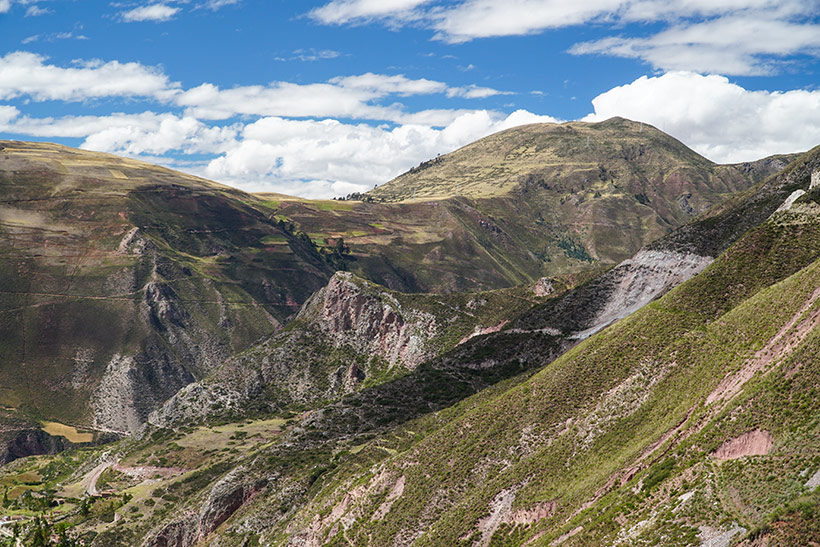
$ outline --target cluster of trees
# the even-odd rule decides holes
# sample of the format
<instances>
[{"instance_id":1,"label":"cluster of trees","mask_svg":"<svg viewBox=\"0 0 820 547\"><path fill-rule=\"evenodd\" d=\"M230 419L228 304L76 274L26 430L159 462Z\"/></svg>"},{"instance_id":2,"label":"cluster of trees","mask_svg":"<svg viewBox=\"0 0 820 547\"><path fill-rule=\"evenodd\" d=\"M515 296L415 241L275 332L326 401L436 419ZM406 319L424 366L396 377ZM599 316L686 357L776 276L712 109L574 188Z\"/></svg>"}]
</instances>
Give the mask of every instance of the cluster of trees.
<instances>
[{"instance_id":1,"label":"cluster of trees","mask_svg":"<svg viewBox=\"0 0 820 547\"><path fill-rule=\"evenodd\" d=\"M354 192L346 195L347 196L332 199L342 201L353 201L374 202L378 202L382 200L376 198L369 194L365 193L358 192Z\"/></svg>"},{"instance_id":2,"label":"cluster of trees","mask_svg":"<svg viewBox=\"0 0 820 547\"><path fill-rule=\"evenodd\" d=\"M277 224L280 229L287 234L295 236L306 245L312 248L315 252L321 256L323 260L336 270L346 270L346 261L350 259L350 249L342 237L336 238L326 239L324 247L317 245L309 235L302 231L297 231L295 225L291 222L286 222L280 219Z\"/></svg>"},{"instance_id":3,"label":"cluster of trees","mask_svg":"<svg viewBox=\"0 0 820 547\"><path fill-rule=\"evenodd\" d=\"M47 512L51 507L55 507L57 503L54 499L53 493L46 491L39 495L35 495L30 491L26 491L15 500L8 499L8 488L6 488L3 494L2 503L3 508L22 509L37 512Z\"/></svg>"},{"instance_id":4,"label":"cluster of trees","mask_svg":"<svg viewBox=\"0 0 820 547\"><path fill-rule=\"evenodd\" d=\"M15 547L19 541L29 547L79 547L84 544L79 540L71 538L67 532L67 525L63 524L54 525L43 517L39 516L24 523L15 523L11 530L12 536L0 536L0 547Z\"/></svg>"},{"instance_id":5,"label":"cluster of trees","mask_svg":"<svg viewBox=\"0 0 820 547\"><path fill-rule=\"evenodd\" d=\"M13 500L9 499L7 487L2 495L2 506L7 509L20 509L39 514L30 520L16 522L11 529L11 536L0 534L0 547L16 547L18 540L24 545L35 547L76 547L84 544L82 540L71 537L68 533L69 523L54 523L45 515L59 504L52 493L47 491L38 496L28 490ZM115 497L107 503L102 502L101 498L85 497L79 500L70 500L78 505L78 515L84 519L95 517L105 522L113 522L116 510L130 502L132 498L131 494L125 493L120 497Z\"/></svg>"},{"instance_id":6,"label":"cluster of trees","mask_svg":"<svg viewBox=\"0 0 820 547\"><path fill-rule=\"evenodd\" d=\"M343 237L338 237L333 244L318 248L318 252L322 255L326 262L332 266L335 270L346 270L346 261L351 258L350 255L350 249L345 243Z\"/></svg>"}]
</instances>

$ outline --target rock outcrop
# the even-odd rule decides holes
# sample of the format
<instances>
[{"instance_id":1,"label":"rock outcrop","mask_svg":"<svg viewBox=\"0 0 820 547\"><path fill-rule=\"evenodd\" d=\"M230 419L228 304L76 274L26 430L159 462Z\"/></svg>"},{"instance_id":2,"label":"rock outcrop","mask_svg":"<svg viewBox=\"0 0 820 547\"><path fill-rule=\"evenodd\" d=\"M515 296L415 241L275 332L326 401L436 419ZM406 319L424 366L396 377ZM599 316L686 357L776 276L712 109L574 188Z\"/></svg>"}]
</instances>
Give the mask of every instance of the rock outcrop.
<instances>
[{"instance_id":1,"label":"rock outcrop","mask_svg":"<svg viewBox=\"0 0 820 547\"><path fill-rule=\"evenodd\" d=\"M279 408L295 402L305 404L320 400L334 399L356 390L366 379L389 374L397 368L411 370L436 354L436 348L429 342L440 330L436 318L423 310L402 305L391 292L344 272L336 272L326 287L318 291L305 303L288 328L227 362L205 380L185 387L148 418L151 424L164 426L247 410L246 402L255 399L265 399L258 403L266 408Z\"/></svg>"},{"instance_id":2,"label":"rock outcrop","mask_svg":"<svg viewBox=\"0 0 820 547\"><path fill-rule=\"evenodd\" d=\"M677 249L647 248L641 250L633 257L620 263L614 268L524 316L513 324L508 331L512 333L533 332L543 332L555 335L562 334L566 339L576 341L585 339L620 319L624 318L667 292L674 287L701 272L713 261L712 257Z\"/></svg>"},{"instance_id":3,"label":"rock outcrop","mask_svg":"<svg viewBox=\"0 0 820 547\"><path fill-rule=\"evenodd\" d=\"M584 329L572 334L573 338L585 339L616 321L636 311L668 291L672 288L699 273L713 261L712 257L700 256L690 253L681 253L673 251L643 249L632 258L624 261L601 278L600 282L609 285L611 291L602 302L598 303L599 309Z\"/></svg>"},{"instance_id":4,"label":"rock outcrop","mask_svg":"<svg viewBox=\"0 0 820 547\"><path fill-rule=\"evenodd\" d=\"M266 481L249 479L246 475L248 470L242 466L234 469L214 484L198 511L192 510L183 511L179 517L171 522L163 524L142 543L143 547L186 547L196 544L204 539L229 518L255 495L266 486Z\"/></svg>"},{"instance_id":5,"label":"rock outcrop","mask_svg":"<svg viewBox=\"0 0 820 547\"><path fill-rule=\"evenodd\" d=\"M806 190L798 189L793 192L775 212L776 213L782 212L790 210L796 201L801 197L806 194Z\"/></svg>"},{"instance_id":6,"label":"rock outcrop","mask_svg":"<svg viewBox=\"0 0 820 547\"><path fill-rule=\"evenodd\" d=\"M718 460L732 460L749 456L756 456L767 455L770 451L773 445L773 437L768 431L762 430L755 430L744 434L736 438L728 440L719 447L714 454L714 458Z\"/></svg>"},{"instance_id":7,"label":"rock outcrop","mask_svg":"<svg viewBox=\"0 0 820 547\"><path fill-rule=\"evenodd\" d=\"M331 279L327 286L314 294L299 313L297 319L313 320L334 347L349 346L364 354L381 356L392 366L400 365L411 370L433 355L427 341L436 333L437 327L435 317L420 310L403 308L399 301L389 293L361 280L357 280L349 272L337 272Z\"/></svg>"}]
</instances>

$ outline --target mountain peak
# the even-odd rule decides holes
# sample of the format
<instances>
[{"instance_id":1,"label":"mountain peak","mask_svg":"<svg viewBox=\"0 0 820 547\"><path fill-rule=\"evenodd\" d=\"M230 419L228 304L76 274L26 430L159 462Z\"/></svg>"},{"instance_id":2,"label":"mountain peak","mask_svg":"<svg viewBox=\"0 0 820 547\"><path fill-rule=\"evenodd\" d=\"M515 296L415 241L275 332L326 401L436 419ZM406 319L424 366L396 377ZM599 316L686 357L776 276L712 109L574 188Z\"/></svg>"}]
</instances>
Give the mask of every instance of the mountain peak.
<instances>
[{"instance_id":1,"label":"mountain peak","mask_svg":"<svg viewBox=\"0 0 820 547\"><path fill-rule=\"evenodd\" d=\"M574 179L590 181L599 178L602 169L624 182L635 177L649 179L679 167L712 168L714 164L675 139L650 125L617 117L601 122L538 123L515 127L488 136L448 154L425 161L396 178L367 193L377 200L390 202L426 199L444 199L457 196L484 198L511 194L533 177L562 181Z\"/></svg>"}]
</instances>

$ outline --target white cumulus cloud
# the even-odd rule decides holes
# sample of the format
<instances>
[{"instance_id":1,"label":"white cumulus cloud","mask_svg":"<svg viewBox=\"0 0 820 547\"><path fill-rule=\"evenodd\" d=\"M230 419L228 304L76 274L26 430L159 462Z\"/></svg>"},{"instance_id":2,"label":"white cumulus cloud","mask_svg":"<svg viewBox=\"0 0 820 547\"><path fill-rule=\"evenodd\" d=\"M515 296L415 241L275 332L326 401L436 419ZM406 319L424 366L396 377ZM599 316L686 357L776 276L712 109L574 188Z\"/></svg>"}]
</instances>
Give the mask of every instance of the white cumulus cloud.
<instances>
[{"instance_id":1,"label":"white cumulus cloud","mask_svg":"<svg viewBox=\"0 0 820 547\"><path fill-rule=\"evenodd\" d=\"M816 0L680 0L672 3L667 0L585 0L573 2L562 0L465 0L454 5L445 3L439 8L430 10L426 15L441 38L454 42L497 36L525 35L546 30L593 22L614 25L635 22L675 21L685 18L709 18L735 14L764 15L771 19L779 19L804 16L817 8Z\"/></svg>"},{"instance_id":2,"label":"white cumulus cloud","mask_svg":"<svg viewBox=\"0 0 820 547\"><path fill-rule=\"evenodd\" d=\"M0 105L0 127L7 127L11 122L13 120L19 116L20 112L16 107L7 105Z\"/></svg>"},{"instance_id":3,"label":"white cumulus cloud","mask_svg":"<svg viewBox=\"0 0 820 547\"><path fill-rule=\"evenodd\" d=\"M342 24L357 20L379 18L393 18L407 16L416 8L431 1L429 0L335 0L310 12L310 16L316 20L325 24Z\"/></svg>"},{"instance_id":4,"label":"white cumulus cloud","mask_svg":"<svg viewBox=\"0 0 820 547\"><path fill-rule=\"evenodd\" d=\"M330 116L355 118L386 119L396 116L391 109L367 103L375 96L368 92L347 90L337 85L322 83L301 85L288 82L278 82L267 86L245 86L227 89L222 89L212 84L204 84L181 93L175 100L178 105L187 108L189 113L194 116L207 119L226 119L238 115L279 116L300 117L325 117Z\"/></svg>"},{"instance_id":5,"label":"white cumulus cloud","mask_svg":"<svg viewBox=\"0 0 820 547\"><path fill-rule=\"evenodd\" d=\"M765 74L778 71L789 58L805 55L812 57L820 57L820 25L815 24L818 8L818 0L612 0L470 0L450 1L392 0L335 0L309 13L318 22L328 24L358 24L375 20L394 26L407 24L426 26L434 32L434 37L452 44L493 37L530 35L555 29L592 24L618 33L601 39L577 44L570 50L576 54L601 54L639 59L663 70L691 70L737 75ZM645 23L653 23L658 30L648 36Z\"/></svg>"},{"instance_id":6,"label":"white cumulus cloud","mask_svg":"<svg viewBox=\"0 0 820 547\"><path fill-rule=\"evenodd\" d=\"M670 134L713 161L725 163L756 160L769 155L807 150L820 143L820 91L796 90L784 92L751 91L730 82L726 77L713 75L707 76L689 72L672 72L656 77L642 77L629 84L614 88L593 99L594 113L586 117L585 121L602 121L613 116L620 116L649 123Z\"/></svg>"},{"instance_id":7,"label":"white cumulus cloud","mask_svg":"<svg viewBox=\"0 0 820 547\"><path fill-rule=\"evenodd\" d=\"M469 0L453 7L432 12L430 16L439 37L451 42L463 42L478 38L497 36L524 35L548 29L580 24L609 13L617 12L625 2L621 0L588 0L573 2L562 0Z\"/></svg>"},{"instance_id":8,"label":"white cumulus cloud","mask_svg":"<svg viewBox=\"0 0 820 547\"><path fill-rule=\"evenodd\" d=\"M425 79L409 79L402 75L388 75L368 73L355 76L338 77L331 79L330 82L343 88L365 92L371 98L381 97L391 94L397 94L405 96L424 94L441 93L447 91L447 85L441 82Z\"/></svg>"},{"instance_id":9,"label":"white cumulus cloud","mask_svg":"<svg viewBox=\"0 0 820 547\"><path fill-rule=\"evenodd\" d=\"M202 119L220 120L240 116L331 117L404 122L409 115L400 104L393 102L387 107L379 102L391 96L406 97L417 95L442 94L450 98L480 99L506 93L491 88L475 86L450 87L446 83L423 78L412 79L400 74L392 75L370 73L336 77L322 83L298 84L287 81L222 89L214 84L206 83L184 90L159 69L134 62L122 63L117 61L79 60L67 67L50 64L45 56L17 50L0 58L0 100L28 97L36 101L56 100L75 101L107 97L125 97L151 99L185 108L190 116ZM76 36L71 33L29 36L26 41L69 39L86 39L83 35Z\"/></svg>"},{"instance_id":10,"label":"white cumulus cloud","mask_svg":"<svg viewBox=\"0 0 820 547\"><path fill-rule=\"evenodd\" d=\"M142 6L125 11L120 14L121 19L125 22L143 22L147 21L160 22L164 22L169 20L180 11L180 8L158 3L160 4L154 4Z\"/></svg>"},{"instance_id":11,"label":"white cumulus cloud","mask_svg":"<svg viewBox=\"0 0 820 547\"><path fill-rule=\"evenodd\" d=\"M509 92L505 92L490 88L471 85L470 86L462 87L448 88L446 92L448 97L462 97L470 99L477 98L484 98L499 95L509 95L513 93Z\"/></svg>"},{"instance_id":12,"label":"white cumulus cloud","mask_svg":"<svg viewBox=\"0 0 820 547\"><path fill-rule=\"evenodd\" d=\"M91 98L114 97L150 97L158 99L169 99L176 91L178 84L173 83L157 69L137 63L121 63L117 61L106 62L95 60L79 62L74 66L66 68L46 63L46 58L40 55L20 51L9 53L0 59L0 101L19 97L28 96L37 101L54 100L67 101L80 101Z\"/></svg>"},{"instance_id":13,"label":"white cumulus cloud","mask_svg":"<svg viewBox=\"0 0 820 547\"><path fill-rule=\"evenodd\" d=\"M399 105L382 106L378 101L393 95L403 97L436 93L473 99L478 99L502 93L490 88L471 86L460 88L451 88L446 83L425 79L411 79L401 75L388 75L368 73L362 75L335 77L325 83L299 84L288 82L274 82L266 86L244 86L226 89L207 83L180 93L175 99L176 104L185 108L195 117L209 119L225 119L240 115L322 118L326 117L379 120L395 122L404 122L408 116Z\"/></svg>"},{"instance_id":14,"label":"white cumulus cloud","mask_svg":"<svg viewBox=\"0 0 820 547\"><path fill-rule=\"evenodd\" d=\"M36 118L21 116L18 108L0 105L0 131L46 138L83 138L82 148L131 156L164 154L171 151L194 154L218 154L233 145L239 128L235 126L209 126L194 118L166 113L145 112L136 114L115 113L104 116L75 116Z\"/></svg>"},{"instance_id":15,"label":"white cumulus cloud","mask_svg":"<svg viewBox=\"0 0 820 547\"><path fill-rule=\"evenodd\" d=\"M820 25L795 23L779 20L771 20L753 15L743 15L723 18L687 25L677 25L648 38L631 38L617 37L577 44L570 51L575 54L601 54L640 59L659 69L670 70L683 70L740 75L759 75L778 71L772 59L790 55L820 51Z\"/></svg>"},{"instance_id":16,"label":"white cumulus cloud","mask_svg":"<svg viewBox=\"0 0 820 547\"><path fill-rule=\"evenodd\" d=\"M448 125L440 129L424 125L407 124L390 128L359 124L348 124L333 120L292 120L275 117L263 118L245 127L238 145L210 162L202 174L213 179L256 191L276 191L311 197L326 197L367 190L400 174L411 167L440 153L446 153L482 137L507 128L528 123L558 121L553 118L519 111L505 117L486 111L462 113Z\"/></svg>"}]
</instances>

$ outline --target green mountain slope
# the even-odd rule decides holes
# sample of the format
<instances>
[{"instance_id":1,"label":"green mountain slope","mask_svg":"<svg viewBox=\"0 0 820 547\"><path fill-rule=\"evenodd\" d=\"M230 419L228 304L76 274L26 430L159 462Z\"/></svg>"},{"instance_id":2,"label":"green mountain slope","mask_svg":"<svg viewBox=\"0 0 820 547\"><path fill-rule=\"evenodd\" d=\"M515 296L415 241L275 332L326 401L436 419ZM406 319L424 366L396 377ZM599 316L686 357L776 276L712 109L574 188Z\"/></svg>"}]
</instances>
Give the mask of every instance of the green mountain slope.
<instances>
[{"instance_id":1,"label":"green mountain slope","mask_svg":"<svg viewBox=\"0 0 820 547\"><path fill-rule=\"evenodd\" d=\"M523 128L489 138L513 151L532 146L535 151L485 159L499 162L498 184L544 163L543 182L522 184L504 193L485 185L466 196L392 203L299 200L282 196L254 196L198 178L130 160L42 143L1 142L0 159L0 403L33 419L49 419L103 431L136 432L153 410L183 387L208 375L220 363L274 332L340 269L350 270L363 278L404 291L486 290L532 283L542 277L598 271L630 255L644 244L685 221L693 212L673 204L684 192L695 210L718 201L727 192L744 188L782 163L779 158L742 166L715 166L649 125L641 129L622 119L605 123ZM545 162L557 159L570 165L598 160L607 174L592 184L582 183L573 169L553 171ZM618 241L602 246L594 233L601 218ZM587 133L601 137L587 148L575 142ZM442 166L461 161L461 151L441 159ZM391 182L376 193L403 186ZM486 150L486 143L477 143L470 150Z\"/></svg>"},{"instance_id":2,"label":"green mountain slope","mask_svg":"<svg viewBox=\"0 0 820 547\"><path fill-rule=\"evenodd\" d=\"M567 338L590 325L578 311L608 297L608 285L595 280L535 307L495 333L475 337L400 377L361 389L321 409L299 415L259 416L249 407L246 421L154 430L142 440L121 442L106 449L114 468L105 476L113 491L84 516L62 503L76 524L72 532L100 545L687 545L770 541L773 546L817 542L816 517L820 501L814 489L820 484L818 401L820 296L820 193L810 188L812 177L820 178L820 150L814 150L768 182L652 246L654 251L720 255L701 273L635 313L583 341L557 359ZM19 489L30 472L41 474L42 487L61 490L64 497L83 485L103 455L100 450L65 455L61 468L54 459L19 463L9 484ZM786 211L774 211L797 190L807 191ZM150 484L136 472L142 465L157 475ZM573 320L563 331L555 326L561 316Z\"/></svg>"},{"instance_id":3,"label":"green mountain slope","mask_svg":"<svg viewBox=\"0 0 820 547\"><path fill-rule=\"evenodd\" d=\"M310 204L280 196L267 196L271 207L319 240L342 237L352 250L351 270L386 286L403 291L442 291L486 289L531 282L539 278L587 269L592 265L610 266L634 255L640 248L685 223L737 190L745 189L782 169L794 156L775 157L749 164L720 166L709 161L653 127L617 118L601 123L536 124L502 131L425 164L359 197L367 201L330 202Z\"/></svg>"},{"instance_id":4,"label":"green mountain slope","mask_svg":"<svg viewBox=\"0 0 820 547\"><path fill-rule=\"evenodd\" d=\"M790 211L779 213L744 236L704 272L661 299L573 349L525 381L504 391L482 393L443 413L416 421L375 445L397 451L380 457L370 452L371 464L357 458L325 480L310 504L268 538L316 538L319 544L508 545L612 545L617 544L692 545L723 534L737 539L750 531L763 536L783 516L803 523L794 533L812 534L806 515L816 514L819 499L811 496L811 477L820 470L816 389L820 299L819 196L815 191ZM783 180L807 189L811 170L820 171L820 153ZM789 545L789 531L776 532Z\"/></svg>"},{"instance_id":5,"label":"green mountain slope","mask_svg":"<svg viewBox=\"0 0 820 547\"><path fill-rule=\"evenodd\" d=\"M523 222L519 197L455 198L416 203L309 202L276 196L254 196L144 164L46 145L3 144L2 293L1 438L8 447L47 454L112 430L139 433L134 439L9 463L0 478L6 510L29 516L50 511L87 543L99 545L482 545L647 543L692 544L711 535L768 534L784 513L799 535L811 536L815 498L807 497L815 472L811 438L816 435L813 361L820 225L812 178L820 169L818 150L577 289L538 296L527 286L477 294L401 294L333 269L346 267L375 279L414 283L438 270L437 289L451 291L464 271L490 285L504 285L515 261L499 262L527 248L491 229L479 207L507 207L509 222ZM388 247L395 255L356 245L356 225L389 231L387 221L415 226L425 238L450 228L449 219L461 219L446 253L432 240ZM760 467L784 469L775 495L751 479ZM499 254L470 255L482 241L476 229L493 231ZM624 320L605 327L703 269L699 275ZM395 265L412 263L419 248L428 253L417 276ZM755 177L770 168L763 164L723 168ZM748 469L731 459L750 450L762 453ZM37 431L42 418L85 427L81 432L55 423ZM298 316L279 333L280 324L306 300ZM796 198L789 211L774 212L789 196Z\"/></svg>"},{"instance_id":6,"label":"green mountain slope","mask_svg":"<svg viewBox=\"0 0 820 547\"><path fill-rule=\"evenodd\" d=\"M277 328L312 292L324 285L333 271L313 246L275 223L246 202L255 198L236 190L143 163L46 144L3 142L0 152L0 405L15 408L31 416L119 431L135 431L150 411L185 385L209 372L217 363Z\"/></svg>"},{"instance_id":7,"label":"green mountain slope","mask_svg":"<svg viewBox=\"0 0 820 547\"><path fill-rule=\"evenodd\" d=\"M716 165L652 126L616 117L600 123L571 122L560 124L535 124L508 129L481 139L454 152L424 163L367 194L374 199L392 202L416 199L442 199L458 195L466 197L479 198L508 195L518 192L529 194L538 187L558 193L602 193L601 197L650 190L657 192L645 194L648 202L657 197L670 198L665 186L679 184L686 179L681 177L688 169L699 183L707 183L710 175L727 178L726 184L731 184L734 167L718 169ZM665 216L676 216L684 211L668 208ZM702 203L695 201L689 205L702 208ZM675 190L685 190L679 186Z\"/></svg>"}]
</instances>

